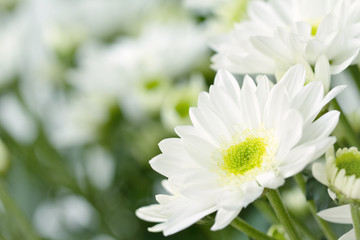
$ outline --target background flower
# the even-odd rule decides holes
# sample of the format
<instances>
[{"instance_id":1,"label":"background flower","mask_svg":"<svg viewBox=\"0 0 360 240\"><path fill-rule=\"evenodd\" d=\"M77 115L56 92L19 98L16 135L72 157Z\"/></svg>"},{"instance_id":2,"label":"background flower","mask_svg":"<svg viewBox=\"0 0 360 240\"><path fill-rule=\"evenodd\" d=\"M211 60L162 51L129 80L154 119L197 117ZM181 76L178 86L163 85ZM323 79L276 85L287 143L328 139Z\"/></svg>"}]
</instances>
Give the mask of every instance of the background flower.
<instances>
[{"instance_id":1,"label":"background flower","mask_svg":"<svg viewBox=\"0 0 360 240\"><path fill-rule=\"evenodd\" d=\"M313 74L317 74L314 66L318 64L319 58L324 57L330 64L330 74L336 74L342 71L351 64L356 63L359 51L359 36L356 29L360 19L357 14L360 10L360 4L356 1L319 1L315 2L294 0L288 1L279 0L267 1L256 0L249 3L247 11L249 17L235 25L234 29L227 34L217 38L213 41L211 46L217 53L213 58L213 67L217 69L223 68L235 73L259 73L276 74L278 81L288 68L294 64L300 63L307 67L307 77L309 81L314 80Z\"/></svg>"}]
</instances>

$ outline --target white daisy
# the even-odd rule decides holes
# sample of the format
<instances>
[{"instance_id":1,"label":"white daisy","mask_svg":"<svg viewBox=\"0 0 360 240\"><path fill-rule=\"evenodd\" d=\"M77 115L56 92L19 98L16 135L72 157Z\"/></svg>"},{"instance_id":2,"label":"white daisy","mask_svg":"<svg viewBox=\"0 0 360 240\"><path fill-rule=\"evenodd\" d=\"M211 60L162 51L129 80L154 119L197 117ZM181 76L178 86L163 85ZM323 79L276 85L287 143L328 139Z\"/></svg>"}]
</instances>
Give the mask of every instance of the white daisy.
<instances>
[{"instance_id":1,"label":"white daisy","mask_svg":"<svg viewBox=\"0 0 360 240\"><path fill-rule=\"evenodd\" d=\"M317 1L305 0L273 0L267 1L255 0L250 2L247 10L248 19L237 24L234 29L225 36L220 37L211 44L213 49L218 53L213 57L214 69L226 69L234 73L263 73L281 75L293 64L300 63L309 68L309 75L314 74L311 70L317 63L321 55L329 61L331 74L337 74L355 61L359 53L360 41L359 27L360 21L360 2L355 0L321 0Z\"/></svg>"},{"instance_id":2,"label":"white daisy","mask_svg":"<svg viewBox=\"0 0 360 240\"><path fill-rule=\"evenodd\" d=\"M138 209L137 214L140 218L161 223L149 230L162 231L167 235L180 231L212 212L217 211L214 226L210 229L215 230L224 228L237 216L241 209L245 207L260 196L266 188L276 189L284 183L284 179L300 172L307 164L320 156L335 142L335 137L328 137L337 124L339 113L335 111L330 111L314 121L321 109L344 88L337 87L324 96L322 84L318 82L311 82L305 86L305 71L301 64L293 67L287 72L279 83L273 86L266 76L259 76L257 87L250 77L246 75L241 90L234 76L224 71L219 71L209 92L200 94L197 108L190 108L190 117L193 125L174 128L180 138L165 139L158 145L163 153L150 160L151 167L168 178L168 182L175 191L170 191L170 195L157 195L158 204Z\"/></svg>"},{"instance_id":3,"label":"white daisy","mask_svg":"<svg viewBox=\"0 0 360 240\"><path fill-rule=\"evenodd\" d=\"M354 200L356 201L360 201L360 153L355 147L340 149L338 149L335 156L333 146L326 153L326 163L314 163L312 167L312 171L315 178L324 185L328 186L331 191L335 193L337 197L340 201L345 203L349 203Z\"/></svg>"}]
</instances>

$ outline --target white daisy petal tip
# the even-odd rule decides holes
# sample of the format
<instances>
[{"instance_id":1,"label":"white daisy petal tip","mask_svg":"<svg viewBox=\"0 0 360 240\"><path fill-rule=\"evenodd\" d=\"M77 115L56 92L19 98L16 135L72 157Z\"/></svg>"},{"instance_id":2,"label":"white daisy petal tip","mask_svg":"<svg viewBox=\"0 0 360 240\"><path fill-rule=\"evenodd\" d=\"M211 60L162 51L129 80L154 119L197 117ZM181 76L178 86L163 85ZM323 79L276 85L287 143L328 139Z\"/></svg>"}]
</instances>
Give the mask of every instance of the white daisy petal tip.
<instances>
[{"instance_id":1,"label":"white daisy petal tip","mask_svg":"<svg viewBox=\"0 0 360 240\"><path fill-rule=\"evenodd\" d=\"M240 213L241 209L235 210L229 210L220 208L217 212L215 219L215 223L214 224L211 228L212 231L215 231L220 230L224 228L229 225L234 218L236 218L239 213Z\"/></svg>"},{"instance_id":2,"label":"white daisy petal tip","mask_svg":"<svg viewBox=\"0 0 360 240\"><path fill-rule=\"evenodd\" d=\"M335 223L348 224L352 223L352 219L350 209L350 205L343 205L341 206L335 207L324 210L321 211L317 213L318 216L327 221Z\"/></svg>"}]
</instances>

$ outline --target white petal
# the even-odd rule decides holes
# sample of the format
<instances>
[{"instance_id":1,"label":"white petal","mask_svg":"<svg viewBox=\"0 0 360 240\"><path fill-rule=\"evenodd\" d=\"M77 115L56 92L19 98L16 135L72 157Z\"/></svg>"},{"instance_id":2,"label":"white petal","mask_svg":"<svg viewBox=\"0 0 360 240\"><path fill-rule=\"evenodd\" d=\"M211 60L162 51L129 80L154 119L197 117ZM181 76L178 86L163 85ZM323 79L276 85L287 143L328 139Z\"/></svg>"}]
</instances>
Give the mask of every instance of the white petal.
<instances>
[{"instance_id":1,"label":"white petal","mask_svg":"<svg viewBox=\"0 0 360 240\"><path fill-rule=\"evenodd\" d=\"M337 111L330 111L322 116L310 125L307 126L304 130L304 134L300 142L301 143L309 142L310 141L323 138L329 136L336 126L337 125L340 113Z\"/></svg>"},{"instance_id":2,"label":"white petal","mask_svg":"<svg viewBox=\"0 0 360 240\"><path fill-rule=\"evenodd\" d=\"M326 95L322 101L318 111L320 111L324 105L325 106L328 103L333 99L347 87L344 85L340 85L342 86L337 86L331 89L331 91Z\"/></svg>"},{"instance_id":3,"label":"white petal","mask_svg":"<svg viewBox=\"0 0 360 240\"><path fill-rule=\"evenodd\" d=\"M234 76L228 72L223 70L219 70L215 78L214 85L221 88L225 90L230 97L235 101L239 101L240 97L240 88L238 83Z\"/></svg>"},{"instance_id":4,"label":"white petal","mask_svg":"<svg viewBox=\"0 0 360 240\"><path fill-rule=\"evenodd\" d=\"M323 184L324 185L328 186L329 185L329 181L328 181L326 172L326 168L324 163L317 162L312 165L312 173L316 180Z\"/></svg>"},{"instance_id":5,"label":"white petal","mask_svg":"<svg viewBox=\"0 0 360 240\"><path fill-rule=\"evenodd\" d=\"M263 173L257 176L256 179L259 184L265 188L268 188L275 189L283 185L285 181L284 179L273 171L269 172Z\"/></svg>"},{"instance_id":6,"label":"white petal","mask_svg":"<svg viewBox=\"0 0 360 240\"><path fill-rule=\"evenodd\" d=\"M288 95L287 95L285 87L284 87L280 85L275 85L271 90L267 103L265 104L263 121L265 126L265 128L270 129L272 128L277 129L278 125L281 124L281 120L284 115L289 109L289 102Z\"/></svg>"},{"instance_id":7,"label":"white petal","mask_svg":"<svg viewBox=\"0 0 360 240\"><path fill-rule=\"evenodd\" d=\"M338 240L356 240L355 230L353 229L351 230L340 237Z\"/></svg>"},{"instance_id":8,"label":"white petal","mask_svg":"<svg viewBox=\"0 0 360 240\"><path fill-rule=\"evenodd\" d=\"M149 162L152 168L159 173L167 177L171 176L177 173L179 169L180 169L185 165L181 162L176 160L177 159L172 159L163 154L161 154L151 159L150 162Z\"/></svg>"},{"instance_id":9,"label":"white petal","mask_svg":"<svg viewBox=\"0 0 360 240\"><path fill-rule=\"evenodd\" d=\"M318 82L311 82L304 86L294 99L291 102L291 106L299 110L303 116L305 124L305 125L313 120L320 111L322 107L319 110L319 107L323 98L324 91L322 83Z\"/></svg>"},{"instance_id":10,"label":"white petal","mask_svg":"<svg viewBox=\"0 0 360 240\"><path fill-rule=\"evenodd\" d=\"M137 217L150 222L162 222L167 220L167 219L164 215L160 214L160 213L162 206L158 204L153 204L155 205L151 205L137 209L135 213Z\"/></svg>"},{"instance_id":11,"label":"white petal","mask_svg":"<svg viewBox=\"0 0 360 240\"><path fill-rule=\"evenodd\" d=\"M330 197L333 201L337 198L335 193L333 192L328 188L328 193Z\"/></svg>"},{"instance_id":12,"label":"white petal","mask_svg":"<svg viewBox=\"0 0 360 240\"><path fill-rule=\"evenodd\" d=\"M267 56L280 62L291 62L292 57L289 52L288 50L279 40L272 37L261 36L257 35L258 36L251 37L250 40L254 47Z\"/></svg>"},{"instance_id":13,"label":"white petal","mask_svg":"<svg viewBox=\"0 0 360 240\"><path fill-rule=\"evenodd\" d=\"M261 117L260 109L257 98L255 94L256 87L253 81L250 77L246 76L245 75L243 86L241 90L241 103L240 107L244 117L246 120L246 125L251 128L258 128L261 122L260 116Z\"/></svg>"},{"instance_id":14,"label":"white petal","mask_svg":"<svg viewBox=\"0 0 360 240\"><path fill-rule=\"evenodd\" d=\"M279 16L270 5L264 2L260 1L254 1L249 4L248 11L249 17L255 21L259 22L259 24L268 25L273 27L274 26L278 26L283 24L283 22Z\"/></svg>"},{"instance_id":15,"label":"white petal","mask_svg":"<svg viewBox=\"0 0 360 240\"><path fill-rule=\"evenodd\" d=\"M161 151L162 152L170 155L172 154L179 155L177 154L182 154L184 151L183 147L179 138L168 138L163 140L158 144Z\"/></svg>"},{"instance_id":16,"label":"white petal","mask_svg":"<svg viewBox=\"0 0 360 240\"><path fill-rule=\"evenodd\" d=\"M218 144L221 140L229 138L229 132L227 127L222 120L213 110L204 108L190 108L190 117L193 124L196 129L201 132L208 135L212 142L216 143Z\"/></svg>"},{"instance_id":17,"label":"white petal","mask_svg":"<svg viewBox=\"0 0 360 240\"><path fill-rule=\"evenodd\" d=\"M290 97L291 96L295 96L305 84L305 77L306 73L305 69L302 65L298 64L290 68L281 79L279 83L285 86Z\"/></svg>"},{"instance_id":18,"label":"white petal","mask_svg":"<svg viewBox=\"0 0 360 240\"><path fill-rule=\"evenodd\" d=\"M328 221L336 223L348 224L352 223L352 219L351 215L350 206L348 205L344 205L340 206L324 210L319 212L318 215L325 220Z\"/></svg>"},{"instance_id":19,"label":"white petal","mask_svg":"<svg viewBox=\"0 0 360 240\"><path fill-rule=\"evenodd\" d=\"M163 231L164 227L165 227L166 223L160 223L153 226L154 227L149 227L148 230L150 232L159 232Z\"/></svg>"},{"instance_id":20,"label":"white petal","mask_svg":"<svg viewBox=\"0 0 360 240\"><path fill-rule=\"evenodd\" d=\"M241 209L237 210L228 210L223 208L219 208L221 209L218 209L215 219L215 223L214 224L211 228L212 231L214 231L222 229L231 223L232 220L237 217L238 214L240 213Z\"/></svg>"},{"instance_id":21,"label":"white petal","mask_svg":"<svg viewBox=\"0 0 360 240\"><path fill-rule=\"evenodd\" d=\"M334 137L327 137L327 138L319 140L315 140L307 143L307 145L312 145L316 147L316 150L313 156L313 160L315 160L321 156L336 142L336 138Z\"/></svg>"},{"instance_id":22,"label":"white petal","mask_svg":"<svg viewBox=\"0 0 360 240\"><path fill-rule=\"evenodd\" d=\"M281 122L283 123L281 127L277 129L278 133L279 140L279 144L277 156L280 158L288 153L289 150L296 145L301 138L302 137L303 129L303 120L302 115L298 112L294 110L290 109L284 116Z\"/></svg>"},{"instance_id":23,"label":"white petal","mask_svg":"<svg viewBox=\"0 0 360 240\"><path fill-rule=\"evenodd\" d=\"M329 91L330 87L330 78L331 80L330 67L329 62L325 55L322 55L317 61L315 67L315 78L317 81L321 81L324 87L324 91L327 93Z\"/></svg>"},{"instance_id":24,"label":"white petal","mask_svg":"<svg viewBox=\"0 0 360 240\"><path fill-rule=\"evenodd\" d=\"M216 148L217 147L205 139L201 137L194 134L182 134L181 133L183 146L185 150L188 154L182 157L185 158L189 155L193 161L204 167L205 167L209 166L211 155ZM181 131L178 127L176 131ZM189 165L189 167L194 167L191 165Z\"/></svg>"},{"instance_id":25,"label":"white petal","mask_svg":"<svg viewBox=\"0 0 360 240\"><path fill-rule=\"evenodd\" d=\"M316 159L313 159L314 152L316 151L316 148L312 146L307 146L309 147L299 147L294 149L290 151L284 159L283 159L279 169L283 177L286 178L294 175L298 173L303 170L310 161L311 161Z\"/></svg>"},{"instance_id":26,"label":"white petal","mask_svg":"<svg viewBox=\"0 0 360 240\"><path fill-rule=\"evenodd\" d=\"M250 182L242 184L240 189L237 188L228 190L223 192L221 196L222 196L219 203L218 204L222 207L229 210L236 210L240 208L245 207L252 202L258 198L262 194L264 189L263 187L258 185L259 184L255 181L250 181Z\"/></svg>"},{"instance_id":27,"label":"white petal","mask_svg":"<svg viewBox=\"0 0 360 240\"><path fill-rule=\"evenodd\" d=\"M191 205L180 213L175 215L173 218L170 218L165 227L163 231L165 236L167 236L173 234L182 230L190 226L198 221L202 218L210 214L215 211L216 211L217 207L215 206L201 206L197 205L195 206Z\"/></svg>"},{"instance_id":28,"label":"white petal","mask_svg":"<svg viewBox=\"0 0 360 240\"><path fill-rule=\"evenodd\" d=\"M185 189L190 187L193 186L199 185L202 187L207 186L212 187L216 185L217 184L216 177L215 173L211 172L204 168L185 168L181 171L178 171L176 174L169 176L169 181L170 183L175 185L176 186L181 186L181 189Z\"/></svg>"},{"instance_id":29,"label":"white petal","mask_svg":"<svg viewBox=\"0 0 360 240\"><path fill-rule=\"evenodd\" d=\"M341 52L341 54L337 55L333 60L332 64L331 65L331 73L333 74L337 74L341 72L345 69L350 65L351 65L354 60L358 55L359 53L359 49L352 49L345 52Z\"/></svg>"},{"instance_id":30,"label":"white petal","mask_svg":"<svg viewBox=\"0 0 360 240\"><path fill-rule=\"evenodd\" d=\"M256 80L258 84L256 91L256 96L257 96L260 109L260 112L263 113L266 101L267 101L270 91L271 88L273 84L267 77L266 75L260 75L258 76L257 76Z\"/></svg>"},{"instance_id":31,"label":"white petal","mask_svg":"<svg viewBox=\"0 0 360 240\"><path fill-rule=\"evenodd\" d=\"M233 126L238 125L245 125L244 123L245 121L241 113L239 105L239 101L235 102L223 89L218 88L214 88L212 92L210 93L211 99L212 104L214 108L219 114L222 118L225 124L227 124L230 131L234 131Z\"/></svg>"},{"instance_id":32,"label":"white petal","mask_svg":"<svg viewBox=\"0 0 360 240\"><path fill-rule=\"evenodd\" d=\"M253 180L255 181L251 181L242 185L241 188L244 194L244 195L241 200L241 205L245 207L249 204L256 200L262 194L264 190L264 187L258 185L257 181Z\"/></svg>"}]
</instances>

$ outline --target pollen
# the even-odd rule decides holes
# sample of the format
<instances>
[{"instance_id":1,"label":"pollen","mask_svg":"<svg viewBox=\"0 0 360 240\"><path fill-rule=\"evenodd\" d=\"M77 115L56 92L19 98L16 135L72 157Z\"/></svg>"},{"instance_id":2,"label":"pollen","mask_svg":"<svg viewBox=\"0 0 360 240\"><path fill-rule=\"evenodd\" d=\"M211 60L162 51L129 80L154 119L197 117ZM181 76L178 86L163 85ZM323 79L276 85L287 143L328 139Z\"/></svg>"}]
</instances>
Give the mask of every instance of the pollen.
<instances>
[{"instance_id":1,"label":"pollen","mask_svg":"<svg viewBox=\"0 0 360 240\"><path fill-rule=\"evenodd\" d=\"M244 140L244 141L230 147L222 152L223 158L223 164L222 168L226 171L233 174L238 175L242 175L250 170L261 167L263 160L263 156L266 152L266 146L265 142L263 138L257 137L253 138L249 137Z\"/></svg>"},{"instance_id":2,"label":"pollen","mask_svg":"<svg viewBox=\"0 0 360 240\"><path fill-rule=\"evenodd\" d=\"M350 150L345 149L348 151L343 151L341 154L337 154L337 157L335 161L337 168L342 169L344 169L346 173L344 174L347 176L355 175L356 178L360 178L360 152L356 150L358 149L352 148L348 149Z\"/></svg>"}]
</instances>

